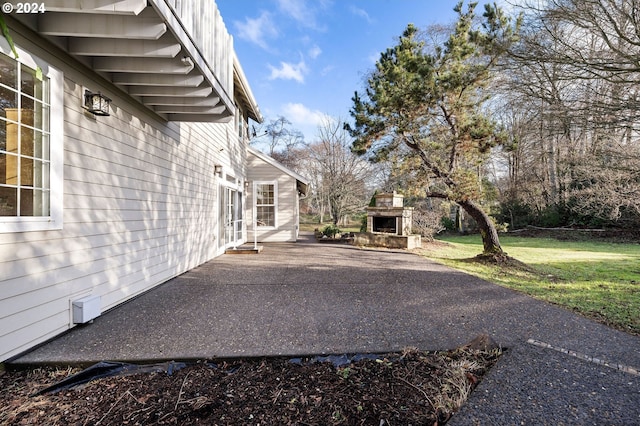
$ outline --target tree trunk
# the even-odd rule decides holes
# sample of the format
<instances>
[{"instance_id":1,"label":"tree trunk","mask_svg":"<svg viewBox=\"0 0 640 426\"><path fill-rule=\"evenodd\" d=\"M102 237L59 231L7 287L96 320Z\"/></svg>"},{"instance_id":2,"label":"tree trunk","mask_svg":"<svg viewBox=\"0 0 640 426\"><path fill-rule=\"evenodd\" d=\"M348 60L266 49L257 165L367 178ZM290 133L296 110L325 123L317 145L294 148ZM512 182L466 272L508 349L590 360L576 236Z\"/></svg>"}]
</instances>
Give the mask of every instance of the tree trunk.
<instances>
[{"instance_id":1,"label":"tree trunk","mask_svg":"<svg viewBox=\"0 0 640 426\"><path fill-rule=\"evenodd\" d=\"M330 212L333 225L337 226L340 218L340 215L339 210L335 201L334 201L330 203Z\"/></svg>"},{"instance_id":2,"label":"tree trunk","mask_svg":"<svg viewBox=\"0 0 640 426\"><path fill-rule=\"evenodd\" d=\"M456 227L459 234L465 234L463 209L459 206L458 206L456 210Z\"/></svg>"},{"instance_id":3,"label":"tree trunk","mask_svg":"<svg viewBox=\"0 0 640 426\"><path fill-rule=\"evenodd\" d=\"M483 254L497 255L506 255L500 245L498 234L494 224L490 218L479 205L472 201L468 200L464 201L456 201L478 224L482 238L484 250L483 249Z\"/></svg>"}]
</instances>

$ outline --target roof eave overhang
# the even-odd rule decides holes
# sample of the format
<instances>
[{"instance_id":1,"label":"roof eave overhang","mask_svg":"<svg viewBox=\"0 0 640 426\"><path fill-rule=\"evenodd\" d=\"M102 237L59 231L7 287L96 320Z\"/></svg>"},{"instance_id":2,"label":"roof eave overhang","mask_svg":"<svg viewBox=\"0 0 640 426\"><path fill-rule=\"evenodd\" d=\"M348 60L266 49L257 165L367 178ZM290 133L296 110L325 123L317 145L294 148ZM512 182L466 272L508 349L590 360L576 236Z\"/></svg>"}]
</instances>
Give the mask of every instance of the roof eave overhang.
<instances>
[{"instance_id":1,"label":"roof eave overhang","mask_svg":"<svg viewBox=\"0 0 640 426\"><path fill-rule=\"evenodd\" d=\"M234 51L234 86L240 98L243 102L248 112L249 118L261 124L264 120L254 96L251 90L243 70L239 60Z\"/></svg>"},{"instance_id":2,"label":"roof eave overhang","mask_svg":"<svg viewBox=\"0 0 640 426\"><path fill-rule=\"evenodd\" d=\"M231 37L227 32L213 1L195 0L205 16L200 23L182 22L179 12L165 0L95 0L91 2L80 0L48 0L46 13L22 18L18 15L12 15L19 21L63 49L146 107L167 121L228 122L235 114L233 94L235 56ZM213 40L196 40L188 25L203 27L206 23L217 27L209 33ZM226 54L215 58L208 57L217 49ZM206 43L218 45L201 47Z\"/></svg>"}]
</instances>

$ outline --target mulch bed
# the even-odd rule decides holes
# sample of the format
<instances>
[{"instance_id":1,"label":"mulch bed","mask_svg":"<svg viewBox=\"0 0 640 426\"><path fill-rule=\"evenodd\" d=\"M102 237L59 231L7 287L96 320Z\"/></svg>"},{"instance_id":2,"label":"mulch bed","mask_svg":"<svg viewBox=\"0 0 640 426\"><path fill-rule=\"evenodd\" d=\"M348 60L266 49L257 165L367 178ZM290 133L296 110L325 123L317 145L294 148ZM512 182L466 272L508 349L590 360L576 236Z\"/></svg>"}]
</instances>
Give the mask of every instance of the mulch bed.
<instances>
[{"instance_id":1,"label":"mulch bed","mask_svg":"<svg viewBox=\"0 0 640 426\"><path fill-rule=\"evenodd\" d=\"M172 373L146 373L102 378L77 387L37 396L32 395L78 371L73 369L60 370L51 367L4 372L0 377L0 425L46 424L51 425L236 425L240 424L265 425L442 425L452 416L501 354L500 350L481 351L464 348L447 352L422 352L413 349L380 356L376 359L363 359L338 367L330 362L310 362L306 360L296 363L284 358L266 358L222 361L215 365L209 362L194 363Z\"/></svg>"}]
</instances>

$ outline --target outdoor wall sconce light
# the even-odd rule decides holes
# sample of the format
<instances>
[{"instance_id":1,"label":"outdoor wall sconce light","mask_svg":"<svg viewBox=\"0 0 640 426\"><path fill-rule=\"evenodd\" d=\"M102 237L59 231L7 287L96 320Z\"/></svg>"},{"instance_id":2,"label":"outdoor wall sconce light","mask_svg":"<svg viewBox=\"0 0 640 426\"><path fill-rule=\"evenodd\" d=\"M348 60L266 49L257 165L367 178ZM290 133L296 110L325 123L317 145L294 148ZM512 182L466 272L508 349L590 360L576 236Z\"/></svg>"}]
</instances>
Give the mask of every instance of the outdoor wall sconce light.
<instances>
[{"instance_id":1,"label":"outdoor wall sconce light","mask_svg":"<svg viewBox=\"0 0 640 426\"><path fill-rule=\"evenodd\" d=\"M223 167L224 166L216 164L218 165L214 165L214 173L217 175L221 175L222 173Z\"/></svg>"},{"instance_id":2,"label":"outdoor wall sconce light","mask_svg":"<svg viewBox=\"0 0 640 426\"><path fill-rule=\"evenodd\" d=\"M103 95L99 91L98 93L94 93L88 90L85 90L84 97L84 108L88 110L91 113L98 116L109 116L110 114L109 110L111 99Z\"/></svg>"}]
</instances>

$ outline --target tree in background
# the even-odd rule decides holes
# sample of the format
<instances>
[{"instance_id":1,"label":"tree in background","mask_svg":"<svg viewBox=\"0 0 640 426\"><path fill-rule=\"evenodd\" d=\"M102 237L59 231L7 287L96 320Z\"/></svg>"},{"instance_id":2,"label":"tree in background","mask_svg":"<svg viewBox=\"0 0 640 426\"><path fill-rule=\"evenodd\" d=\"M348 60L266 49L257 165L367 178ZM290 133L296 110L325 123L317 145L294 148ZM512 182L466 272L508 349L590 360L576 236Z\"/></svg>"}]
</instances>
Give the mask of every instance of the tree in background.
<instances>
[{"instance_id":1,"label":"tree in background","mask_svg":"<svg viewBox=\"0 0 640 426\"><path fill-rule=\"evenodd\" d=\"M484 108L487 98L486 89L498 60L515 39L516 28L498 7L485 6L484 23L479 29L474 11L476 3L469 4L465 13L461 1L455 8L458 18L454 28L448 31L444 41L438 39L442 32L437 29L422 37L415 26L409 25L400 38L398 44L382 53L367 81L364 96L356 92L351 113L355 123L346 127L354 139L353 151L361 155L368 154L372 162L393 159L398 166L410 168L426 187L426 196L453 201L462 207L477 223L481 232L485 254L504 256L495 227L491 219L481 206L482 189L480 172L492 148L503 142L503 134Z\"/></svg>"},{"instance_id":2,"label":"tree in background","mask_svg":"<svg viewBox=\"0 0 640 426\"><path fill-rule=\"evenodd\" d=\"M607 224L619 226L637 226L640 220L640 146L638 139L640 112L640 66L637 60L640 37L638 30L638 15L640 0L551 0L544 2L522 1L525 20L520 42L510 48L510 66L503 75L505 85L501 97L504 101L504 126L509 130L511 143L502 153L509 170L509 178L506 182L502 210L512 223L522 217L531 216L520 224L532 223L547 226L572 225L589 226Z\"/></svg>"},{"instance_id":3,"label":"tree in background","mask_svg":"<svg viewBox=\"0 0 640 426\"><path fill-rule=\"evenodd\" d=\"M310 161L306 162L308 169L308 175L312 178L313 196L319 211L328 210L334 225L349 215L360 212L366 205L371 192L370 183L374 177L375 172L369 163L353 153L351 149L352 140L345 130L343 121L327 117L318 128L317 141L308 145L305 150Z\"/></svg>"},{"instance_id":4,"label":"tree in background","mask_svg":"<svg viewBox=\"0 0 640 426\"><path fill-rule=\"evenodd\" d=\"M304 143L304 136L300 131L292 127L292 123L282 115L277 118L271 120L264 128L254 130L256 134L251 142L254 144L265 144L267 147L266 153L282 164L294 170L297 157L296 152Z\"/></svg>"},{"instance_id":5,"label":"tree in background","mask_svg":"<svg viewBox=\"0 0 640 426\"><path fill-rule=\"evenodd\" d=\"M308 178L310 182L310 192L304 203L313 211L319 215L320 223L324 223L324 215L330 216L333 225L345 220L352 214L359 213L366 204L376 172L369 163L353 153L350 148L352 140L346 131L342 120L326 117L318 127L314 142L305 144L302 133L291 126L291 121L281 116L256 131L252 144L261 146L266 153L280 163L292 170Z\"/></svg>"}]
</instances>

